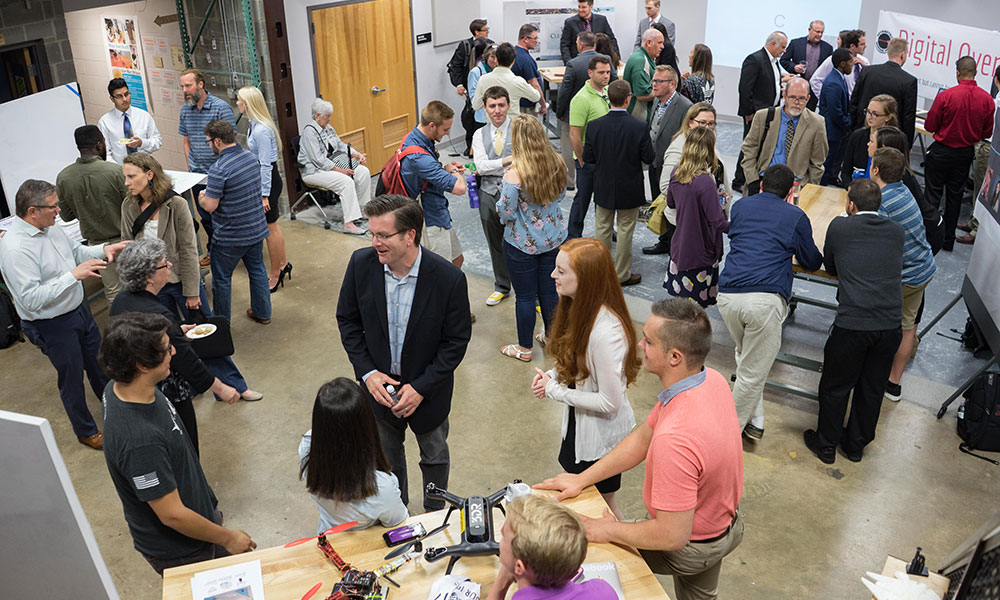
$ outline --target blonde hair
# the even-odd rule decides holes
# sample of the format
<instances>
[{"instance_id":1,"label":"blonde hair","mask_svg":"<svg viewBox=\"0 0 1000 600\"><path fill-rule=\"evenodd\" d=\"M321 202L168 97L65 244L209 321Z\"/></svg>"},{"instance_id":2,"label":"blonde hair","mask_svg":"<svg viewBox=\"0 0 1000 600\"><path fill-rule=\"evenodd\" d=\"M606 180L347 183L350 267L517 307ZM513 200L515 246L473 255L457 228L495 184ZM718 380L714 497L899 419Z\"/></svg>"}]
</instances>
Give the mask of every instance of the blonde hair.
<instances>
[{"instance_id":1,"label":"blonde hair","mask_svg":"<svg viewBox=\"0 0 1000 600\"><path fill-rule=\"evenodd\" d=\"M567 168L564 161L548 142L548 137L539 120L531 115L523 114L516 117L511 124L512 163L520 177L522 189L532 202L544 206L554 201L564 192Z\"/></svg>"},{"instance_id":2,"label":"blonde hair","mask_svg":"<svg viewBox=\"0 0 1000 600\"><path fill-rule=\"evenodd\" d=\"M148 184L151 194L151 203L157 207L161 206L170 198L174 196L172 180L165 173L159 162L148 153L139 151L126 156L122 163L132 165L140 169L145 173L152 172L154 176ZM127 196L141 206L143 202L142 198L129 192Z\"/></svg>"},{"instance_id":3,"label":"blonde hair","mask_svg":"<svg viewBox=\"0 0 1000 600\"><path fill-rule=\"evenodd\" d=\"M565 584L575 575L587 554L587 541L583 523L574 511L546 496L533 494L515 499L507 507L506 521L513 536L511 546L514 557L524 562L532 572L535 586L543 588L557 587Z\"/></svg>"},{"instance_id":4,"label":"blonde hair","mask_svg":"<svg viewBox=\"0 0 1000 600\"><path fill-rule=\"evenodd\" d=\"M271 118L262 94L260 90L254 86L244 86L238 92L238 97L246 104L247 114L250 119L269 128L274 135L280 153L282 147L281 139L275 124Z\"/></svg>"},{"instance_id":5,"label":"blonde hair","mask_svg":"<svg viewBox=\"0 0 1000 600\"><path fill-rule=\"evenodd\" d=\"M715 135L711 130L701 127L697 127L688 131L683 147L681 159L674 173L675 178L679 183L688 184L697 176L703 174L709 174L715 171L717 164L715 153Z\"/></svg>"}]
</instances>

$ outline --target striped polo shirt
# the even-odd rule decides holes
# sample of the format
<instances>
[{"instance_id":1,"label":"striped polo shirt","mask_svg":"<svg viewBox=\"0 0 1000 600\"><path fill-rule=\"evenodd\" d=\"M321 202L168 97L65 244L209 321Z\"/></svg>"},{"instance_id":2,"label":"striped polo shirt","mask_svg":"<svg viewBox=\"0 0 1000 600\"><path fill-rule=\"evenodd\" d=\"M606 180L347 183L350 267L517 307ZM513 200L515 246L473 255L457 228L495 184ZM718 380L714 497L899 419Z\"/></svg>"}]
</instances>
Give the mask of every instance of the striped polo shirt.
<instances>
[{"instance_id":1,"label":"striped polo shirt","mask_svg":"<svg viewBox=\"0 0 1000 600\"><path fill-rule=\"evenodd\" d=\"M886 185L882 190L881 205L878 212L881 216L886 217L900 225L904 230L902 284L917 286L927 283L936 272L936 264L929 244L926 239L926 234L920 209L911 193L901 181Z\"/></svg>"},{"instance_id":2,"label":"striped polo shirt","mask_svg":"<svg viewBox=\"0 0 1000 600\"><path fill-rule=\"evenodd\" d=\"M233 110L225 101L210 94L206 91L206 99L201 109L185 104L181 110L178 131L179 135L188 137L190 145L188 160L189 171L200 173L208 173L210 167L216 162L216 156L208 145L204 131L205 126L211 121L221 119L229 121L236 130L236 125Z\"/></svg>"},{"instance_id":3,"label":"striped polo shirt","mask_svg":"<svg viewBox=\"0 0 1000 600\"><path fill-rule=\"evenodd\" d=\"M218 207L212 215L213 230L212 239L213 244L228 246L249 246L263 241L269 235L262 203L260 170L257 156L237 145L222 149L217 160L208 170L207 186L205 192L208 197L219 199Z\"/></svg>"}]
</instances>

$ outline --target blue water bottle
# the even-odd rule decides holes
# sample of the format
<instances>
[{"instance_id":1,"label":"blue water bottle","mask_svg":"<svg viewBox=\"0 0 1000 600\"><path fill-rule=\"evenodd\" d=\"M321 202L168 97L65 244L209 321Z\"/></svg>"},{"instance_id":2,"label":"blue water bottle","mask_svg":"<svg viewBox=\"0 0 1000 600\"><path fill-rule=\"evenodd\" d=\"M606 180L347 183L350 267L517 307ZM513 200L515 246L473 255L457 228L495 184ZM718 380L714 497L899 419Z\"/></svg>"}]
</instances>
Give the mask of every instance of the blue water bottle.
<instances>
[{"instance_id":1,"label":"blue water bottle","mask_svg":"<svg viewBox=\"0 0 1000 600\"><path fill-rule=\"evenodd\" d=\"M476 182L475 167L474 163L465 165L465 166L470 172L466 177L470 208L478 209L480 205L477 183Z\"/></svg>"}]
</instances>

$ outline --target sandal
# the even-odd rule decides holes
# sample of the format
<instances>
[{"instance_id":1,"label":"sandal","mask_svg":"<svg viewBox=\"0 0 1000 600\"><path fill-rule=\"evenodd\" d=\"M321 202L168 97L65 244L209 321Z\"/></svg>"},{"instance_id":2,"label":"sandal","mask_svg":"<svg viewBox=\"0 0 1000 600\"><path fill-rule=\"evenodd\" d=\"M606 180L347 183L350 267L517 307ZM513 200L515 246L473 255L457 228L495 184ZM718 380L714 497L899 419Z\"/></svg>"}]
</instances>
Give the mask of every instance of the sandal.
<instances>
[{"instance_id":1,"label":"sandal","mask_svg":"<svg viewBox=\"0 0 1000 600\"><path fill-rule=\"evenodd\" d=\"M541 346L545 347L548 341L547 336L543 333L535 334L534 338Z\"/></svg>"},{"instance_id":2,"label":"sandal","mask_svg":"<svg viewBox=\"0 0 1000 600\"><path fill-rule=\"evenodd\" d=\"M508 344L500 348L500 352L506 356L525 362L530 362L532 357L532 351L530 350L524 351L520 350L516 344Z\"/></svg>"}]
</instances>

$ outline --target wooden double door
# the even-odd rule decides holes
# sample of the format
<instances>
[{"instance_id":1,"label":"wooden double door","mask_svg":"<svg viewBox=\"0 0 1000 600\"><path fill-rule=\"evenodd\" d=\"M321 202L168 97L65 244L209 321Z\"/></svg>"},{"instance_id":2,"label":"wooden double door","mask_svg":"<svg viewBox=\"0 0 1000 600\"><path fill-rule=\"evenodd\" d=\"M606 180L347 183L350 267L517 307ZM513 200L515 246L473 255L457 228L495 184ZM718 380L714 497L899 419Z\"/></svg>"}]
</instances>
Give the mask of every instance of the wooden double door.
<instances>
[{"instance_id":1,"label":"wooden double door","mask_svg":"<svg viewBox=\"0 0 1000 600\"><path fill-rule=\"evenodd\" d=\"M409 0L367 0L311 10L313 44L316 68L316 79L321 97L335 105L331 123L344 141L367 156L369 168L374 172L379 170L416 123L417 115Z\"/></svg>"}]
</instances>

